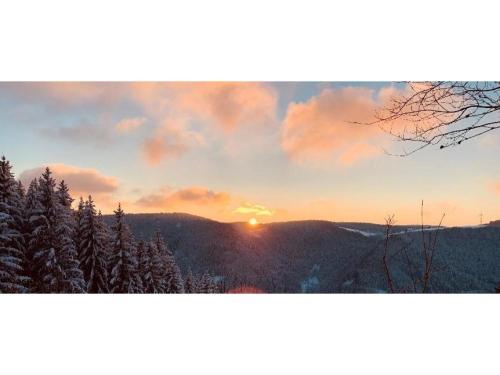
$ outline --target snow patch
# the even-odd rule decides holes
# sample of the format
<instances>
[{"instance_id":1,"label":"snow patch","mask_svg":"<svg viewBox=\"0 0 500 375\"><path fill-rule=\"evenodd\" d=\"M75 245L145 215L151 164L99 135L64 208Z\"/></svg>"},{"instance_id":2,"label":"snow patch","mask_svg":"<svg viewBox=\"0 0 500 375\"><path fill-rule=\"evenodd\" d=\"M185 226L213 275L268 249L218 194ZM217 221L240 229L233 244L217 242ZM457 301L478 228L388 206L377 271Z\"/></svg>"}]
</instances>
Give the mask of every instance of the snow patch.
<instances>
[{"instance_id":1,"label":"snow patch","mask_svg":"<svg viewBox=\"0 0 500 375\"><path fill-rule=\"evenodd\" d=\"M352 232L360 234L366 237L380 236L382 235L381 233L365 231L355 229L344 227L339 227L339 228Z\"/></svg>"}]
</instances>

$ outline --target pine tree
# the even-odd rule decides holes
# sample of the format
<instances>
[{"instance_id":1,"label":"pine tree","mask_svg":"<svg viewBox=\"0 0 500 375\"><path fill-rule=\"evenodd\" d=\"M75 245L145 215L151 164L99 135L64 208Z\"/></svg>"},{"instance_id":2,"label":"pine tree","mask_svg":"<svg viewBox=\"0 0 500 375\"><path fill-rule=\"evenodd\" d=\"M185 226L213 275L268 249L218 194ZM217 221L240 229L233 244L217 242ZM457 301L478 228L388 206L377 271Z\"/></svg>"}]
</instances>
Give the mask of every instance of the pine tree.
<instances>
[{"instance_id":1,"label":"pine tree","mask_svg":"<svg viewBox=\"0 0 500 375\"><path fill-rule=\"evenodd\" d=\"M31 275L30 271L29 248L29 226L28 217L26 211L26 203L27 195L23 185L21 181L17 181L16 191L18 196L17 202L15 205L18 213L19 214L15 215L17 225L22 236L20 239L20 243L22 250L23 255L22 259L23 277L24 281L23 285L27 288L28 292L31 288L32 281L30 275Z\"/></svg>"},{"instance_id":2,"label":"pine tree","mask_svg":"<svg viewBox=\"0 0 500 375\"><path fill-rule=\"evenodd\" d=\"M69 190L69 188L63 179L59 184L57 192L57 195L59 203L60 204L64 207L70 209L73 201L73 199L70 195Z\"/></svg>"},{"instance_id":3,"label":"pine tree","mask_svg":"<svg viewBox=\"0 0 500 375\"><path fill-rule=\"evenodd\" d=\"M97 217L94 203L90 195L82 211L79 250L80 248L80 265L83 271L87 293L107 293L109 289L108 285L107 256L105 230Z\"/></svg>"},{"instance_id":4,"label":"pine tree","mask_svg":"<svg viewBox=\"0 0 500 375\"><path fill-rule=\"evenodd\" d=\"M38 179L33 179L30 184L27 191L24 204L24 217L26 222L26 226L24 234L25 242L27 246L26 263L25 270L30 279L30 284L29 288L31 292L36 292L42 289L38 283L35 263L33 258L36 248L33 246L36 244L34 231L39 213L41 212L41 206L39 196L39 190Z\"/></svg>"},{"instance_id":5,"label":"pine tree","mask_svg":"<svg viewBox=\"0 0 500 375\"><path fill-rule=\"evenodd\" d=\"M184 289L185 293L197 293L196 282L196 281L192 273L192 271L190 267L189 269L185 280Z\"/></svg>"},{"instance_id":6,"label":"pine tree","mask_svg":"<svg viewBox=\"0 0 500 375\"><path fill-rule=\"evenodd\" d=\"M153 243L159 255L164 271L163 284L163 288L164 292L169 293L184 293L184 284L180 270L176 263L173 255L169 248L165 243L158 229L155 234Z\"/></svg>"},{"instance_id":7,"label":"pine tree","mask_svg":"<svg viewBox=\"0 0 500 375\"><path fill-rule=\"evenodd\" d=\"M160 249L152 240L149 244L148 249L151 259L152 272L153 288L153 293L163 293L167 292L167 288L168 270L165 265L164 260L160 252Z\"/></svg>"},{"instance_id":8,"label":"pine tree","mask_svg":"<svg viewBox=\"0 0 500 375\"><path fill-rule=\"evenodd\" d=\"M30 247L33 251L33 258L34 266L36 291L44 293L59 292L63 289L64 279L64 272L59 258L60 252L58 247L59 243L59 235L58 231L59 218L58 201L55 192L55 180L52 178L50 169L47 167L38 183L38 195L39 203L36 210L32 211L29 221L32 226L32 236L30 242Z\"/></svg>"},{"instance_id":9,"label":"pine tree","mask_svg":"<svg viewBox=\"0 0 500 375\"><path fill-rule=\"evenodd\" d=\"M199 280L198 285L199 283L199 292L202 293L210 293L210 277L207 271L201 277Z\"/></svg>"},{"instance_id":10,"label":"pine tree","mask_svg":"<svg viewBox=\"0 0 500 375\"><path fill-rule=\"evenodd\" d=\"M80 198L77 209L74 213L74 235L73 239L74 239L75 248L77 252L79 260L81 260L81 255L82 251L81 247L83 240L82 236L83 232L84 213L85 209L85 204L82 197Z\"/></svg>"},{"instance_id":11,"label":"pine tree","mask_svg":"<svg viewBox=\"0 0 500 375\"><path fill-rule=\"evenodd\" d=\"M218 292L218 288L216 283L214 279L210 276L210 275L207 270L202 276L200 280L199 281L198 289L199 293L216 293Z\"/></svg>"},{"instance_id":12,"label":"pine tree","mask_svg":"<svg viewBox=\"0 0 500 375\"><path fill-rule=\"evenodd\" d=\"M25 257L25 248L24 239L22 231L23 223L22 209L23 203L19 190L19 186L14 179L9 162L3 156L0 160L0 292L23 292L27 291L26 285L28 280L24 276L23 266Z\"/></svg>"},{"instance_id":13,"label":"pine tree","mask_svg":"<svg viewBox=\"0 0 500 375\"><path fill-rule=\"evenodd\" d=\"M143 291L145 293L154 293L154 284L152 271L151 256L150 256L152 248L150 244L146 245L143 240L139 241L137 246L138 264L139 269L138 271L142 281Z\"/></svg>"},{"instance_id":14,"label":"pine tree","mask_svg":"<svg viewBox=\"0 0 500 375\"><path fill-rule=\"evenodd\" d=\"M25 208L29 223L29 244L28 269L33 278L32 287L33 291L45 293L80 293L85 291L83 277L79 264L73 240L73 215L70 207L72 200L66 185L61 183L59 191L54 190L56 184L51 174L51 169L47 168L37 182L32 182L28 191Z\"/></svg>"},{"instance_id":15,"label":"pine tree","mask_svg":"<svg viewBox=\"0 0 500 375\"><path fill-rule=\"evenodd\" d=\"M40 209L39 189L38 180L34 179L30 184L26 194L25 201L25 211L27 214L27 216L31 216Z\"/></svg>"},{"instance_id":16,"label":"pine tree","mask_svg":"<svg viewBox=\"0 0 500 375\"><path fill-rule=\"evenodd\" d=\"M112 293L140 293L142 290L142 283L138 271L138 267L137 260L135 256L134 242L129 229L124 220L124 213L120 204L115 212L115 224L112 229L113 233L113 248L110 261L112 269L110 283L110 288Z\"/></svg>"},{"instance_id":17,"label":"pine tree","mask_svg":"<svg viewBox=\"0 0 500 375\"><path fill-rule=\"evenodd\" d=\"M107 264L108 278L111 273L111 270L109 266L109 260L111 257L113 244L112 239L112 235L111 231L109 227L105 222L102 214L99 209L97 216L97 224L103 239L104 246L105 252L105 257Z\"/></svg>"},{"instance_id":18,"label":"pine tree","mask_svg":"<svg viewBox=\"0 0 500 375\"><path fill-rule=\"evenodd\" d=\"M57 191L57 196L59 200L58 211L58 223L56 231L60 245L60 260L64 275L64 281L60 291L70 293L82 293L86 291L86 286L79 262L78 255L74 240L75 226L74 215L71 206L73 200L69 194L69 189L62 180Z\"/></svg>"}]
</instances>

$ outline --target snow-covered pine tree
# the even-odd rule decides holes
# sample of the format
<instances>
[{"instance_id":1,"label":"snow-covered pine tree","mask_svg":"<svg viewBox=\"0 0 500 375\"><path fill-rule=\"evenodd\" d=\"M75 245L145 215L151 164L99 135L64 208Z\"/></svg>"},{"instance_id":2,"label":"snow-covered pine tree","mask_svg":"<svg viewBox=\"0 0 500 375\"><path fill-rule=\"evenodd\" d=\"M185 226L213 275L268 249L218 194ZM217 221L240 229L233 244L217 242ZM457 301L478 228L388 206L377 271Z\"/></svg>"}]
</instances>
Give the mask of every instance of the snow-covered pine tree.
<instances>
[{"instance_id":1,"label":"snow-covered pine tree","mask_svg":"<svg viewBox=\"0 0 500 375\"><path fill-rule=\"evenodd\" d=\"M173 262L173 266L171 268L171 273L169 289L169 293L184 293L184 284L182 276L180 269L176 263L174 258L172 257Z\"/></svg>"},{"instance_id":2,"label":"snow-covered pine tree","mask_svg":"<svg viewBox=\"0 0 500 375\"><path fill-rule=\"evenodd\" d=\"M128 227L125 222L124 213L120 204L115 212L115 224L112 228L113 236L113 247L110 261L111 265L110 292L114 293L138 293L142 292L142 284L140 276L138 272L138 267L132 235Z\"/></svg>"},{"instance_id":3,"label":"snow-covered pine tree","mask_svg":"<svg viewBox=\"0 0 500 375\"><path fill-rule=\"evenodd\" d=\"M57 192L57 196L60 204L64 207L68 208L72 208L71 207L73 200L73 199L70 195L69 191L69 187L67 185L64 180L61 180L58 186Z\"/></svg>"},{"instance_id":4,"label":"snow-covered pine tree","mask_svg":"<svg viewBox=\"0 0 500 375\"><path fill-rule=\"evenodd\" d=\"M81 259L82 230L83 222L85 208L85 204L81 196L77 208L74 212L74 238L75 248L77 252L79 260Z\"/></svg>"},{"instance_id":5,"label":"snow-covered pine tree","mask_svg":"<svg viewBox=\"0 0 500 375\"><path fill-rule=\"evenodd\" d=\"M30 247L33 251L33 258L34 266L36 291L44 293L61 292L63 289L65 274L59 257L60 253L60 245L58 229L59 221L58 215L60 214L58 199L54 189L56 184L52 177L50 169L47 167L38 183L38 194L39 204L36 210L33 211L29 219L31 225L32 233L30 241Z\"/></svg>"},{"instance_id":6,"label":"snow-covered pine tree","mask_svg":"<svg viewBox=\"0 0 500 375\"><path fill-rule=\"evenodd\" d=\"M59 201L56 233L58 238L60 249L60 253L59 257L64 274L64 280L60 291L68 293L82 293L86 292L86 286L80 266L78 255L74 240L75 227L74 214L71 205L73 200L69 193L69 189L63 180L59 185L56 193Z\"/></svg>"},{"instance_id":7,"label":"snow-covered pine tree","mask_svg":"<svg viewBox=\"0 0 500 375\"><path fill-rule=\"evenodd\" d=\"M109 264L109 260L111 256L112 252L113 245L112 240L112 234L109 226L105 222L100 209L97 215L97 222L99 230L102 235L105 251L105 258L107 263L108 279L111 271Z\"/></svg>"},{"instance_id":8,"label":"snow-covered pine tree","mask_svg":"<svg viewBox=\"0 0 500 375\"><path fill-rule=\"evenodd\" d=\"M27 291L27 279L24 275L23 267L25 256L25 244L22 229L24 223L22 212L23 201L20 195L18 185L14 179L9 161L3 156L0 160L0 292L23 292Z\"/></svg>"},{"instance_id":9,"label":"snow-covered pine tree","mask_svg":"<svg viewBox=\"0 0 500 375\"><path fill-rule=\"evenodd\" d=\"M211 275L210 275L207 270L202 276L200 280L199 281L198 289L199 293L218 293L218 289L217 285L215 281Z\"/></svg>"},{"instance_id":10,"label":"snow-covered pine tree","mask_svg":"<svg viewBox=\"0 0 500 375\"><path fill-rule=\"evenodd\" d=\"M175 259L167 244L164 241L159 230L158 229L155 233L153 242L160 257L162 261L165 274L163 281L164 285L163 288L164 292L169 293L184 293L184 284L180 270L178 266L175 261Z\"/></svg>"},{"instance_id":11,"label":"snow-covered pine tree","mask_svg":"<svg viewBox=\"0 0 500 375\"><path fill-rule=\"evenodd\" d=\"M30 278L30 283L29 288L32 293L41 290L41 287L38 283L35 264L33 257L35 250L34 245L37 242L32 239L35 237L34 232L38 215L41 211L41 205L39 197L39 188L38 179L33 179L30 184L26 193L24 205L24 217L26 221L26 226L24 234L25 242L27 246L26 263L25 270Z\"/></svg>"},{"instance_id":12,"label":"snow-covered pine tree","mask_svg":"<svg viewBox=\"0 0 500 375\"><path fill-rule=\"evenodd\" d=\"M90 195L88 200L84 205L81 221L81 237L79 246L80 250L80 266L83 271L87 293L107 293L109 290L108 284L107 259L106 240L104 230L96 215L95 205Z\"/></svg>"},{"instance_id":13,"label":"snow-covered pine tree","mask_svg":"<svg viewBox=\"0 0 500 375\"><path fill-rule=\"evenodd\" d=\"M210 293L210 280L209 282L210 277L207 271L201 276L201 277L198 282L198 287L199 293Z\"/></svg>"},{"instance_id":14,"label":"snow-covered pine tree","mask_svg":"<svg viewBox=\"0 0 500 375\"><path fill-rule=\"evenodd\" d=\"M33 179L30 184L26 193L25 202L25 211L29 214L31 214L40 208L39 193L39 188L38 181L37 179Z\"/></svg>"},{"instance_id":15,"label":"snow-covered pine tree","mask_svg":"<svg viewBox=\"0 0 500 375\"><path fill-rule=\"evenodd\" d=\"M215 294L220 292L219 284L216 281L214 277L210 276L209 287L210 292L208 293L213 293Z\"/></svg>"},{"instance_id":16,"label":"snow-covered pine tree","mask_svg":"<svg viewBox=\"0 0 500 375\"><path fill-rule=\"evenodd\" d=\"M31 288L30 267L31 266L29 258L29 226L28 217L26 214L26 192L23 185L21 181L17 181L16 189L18 196L18 198L16 206L19 214L15 216L17 225L22 235L21 242L20 244L22 248L23 256L22 260L23 276L23 285L27 286L28 292Z\"/></svg>"},{"instance_id":17,"label":"snow-covered pine tree","mask_svg":"<svg viewBox=\"0 0 500 375\"><path fill-rule=\"evenodd\" d=\"M152 246L149 244L146 245L144 241L140 240L137 245L138 265L138 271L142 281L143 291L145 293L154 293L153 282L152 268L151 259L151 255L150 257Z\"/></svg>"},{"instance_id":18,"label":"snow-covered pine tree","mask_svg":"<svg viewBox=\"0 0 500 375\"><path fill-rule=\"evenodd\" d=\"M167 292L167 282L168 277L167 268L165 265L164 260L160 252L160 250L153 241L150 241L148 245L148 251L150 255L151 259L151 266L153 286L153 293L163 293Z\"/></svg>"},{"instance_id":19,"label":"snow-covered pine tree","mask_svg":"<svg viewBox=\"0 0 500 375\"><path fill-rule=\"evenodd\" d=\"M185 293L197 293L196 282L196 281L193 275L191 268L189 268L187 275L185 279L184 289Z\"/></svg>"},{"instance_id":20,"label":"snow-covered pine tree","mask_svg":"<svg viewBox=\"0 0 500 375\"><path fill-rule=\"evenodd\" d=\"M67 186L63 183L61 192L55 190L56 183L52 176L50 169L46 168L38 182L30 185L26 200L26 212L29 219L30 235L29 240L30 255L27 260L31 265L30 269L33 280L32 286L34 291L45 293L80 293L85 291L83 279L73 241L73 219L71 209L71 197L69 197Z\"/></svg>"}]
</instances>

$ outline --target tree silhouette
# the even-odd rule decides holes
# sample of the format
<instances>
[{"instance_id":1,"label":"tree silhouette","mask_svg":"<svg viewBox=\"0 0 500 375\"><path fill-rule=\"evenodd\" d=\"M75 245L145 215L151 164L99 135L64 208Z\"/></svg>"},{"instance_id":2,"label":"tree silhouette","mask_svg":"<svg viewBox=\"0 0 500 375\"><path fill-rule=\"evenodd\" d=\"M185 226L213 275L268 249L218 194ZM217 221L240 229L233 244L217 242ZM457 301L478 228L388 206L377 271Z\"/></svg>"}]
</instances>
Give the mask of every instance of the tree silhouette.
<instances>
[{"instance_id":1,"label":"tree silhouette","mask_svg":"<svg viewBox=\"0 0 500 375\"><path fill-rule=\"evenodd\" d=\"M500 82L452 82L446 81L440 82L429 81L408 83L407 88L392 97L386 105L376 112L376 120L370 124L376 124L399 140L413 145L409 150L405 149L399 156L406 156L429 146L437 146L441 149L459 145L468 140L500 128Z\"/></svg>"}]
</instances>

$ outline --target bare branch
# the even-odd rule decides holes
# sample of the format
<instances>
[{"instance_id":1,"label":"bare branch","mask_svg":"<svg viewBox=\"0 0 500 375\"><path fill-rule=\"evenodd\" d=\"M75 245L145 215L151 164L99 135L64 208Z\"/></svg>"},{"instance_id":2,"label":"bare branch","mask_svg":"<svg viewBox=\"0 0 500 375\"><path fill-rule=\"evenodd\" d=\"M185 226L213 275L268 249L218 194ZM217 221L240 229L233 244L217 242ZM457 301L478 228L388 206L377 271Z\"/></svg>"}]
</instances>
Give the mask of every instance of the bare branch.
<instances>
[{"instance_id":1,"label":"bare branch","mask_svg":"<svg viewBox=\"0 0 500 375\"><path fill-rule=\"evenodd\" d=\"M407 156L428 146L439 145L440 149L459 145L466 141L500 128L500 82L429 82L409 82L406 89L402 94L392 97L388 104L376 113L376 120L367 125L377 125L383 130L401 141L416 144L410 151L405 150L397 156Z\"/></svg>"}]
</instances>

